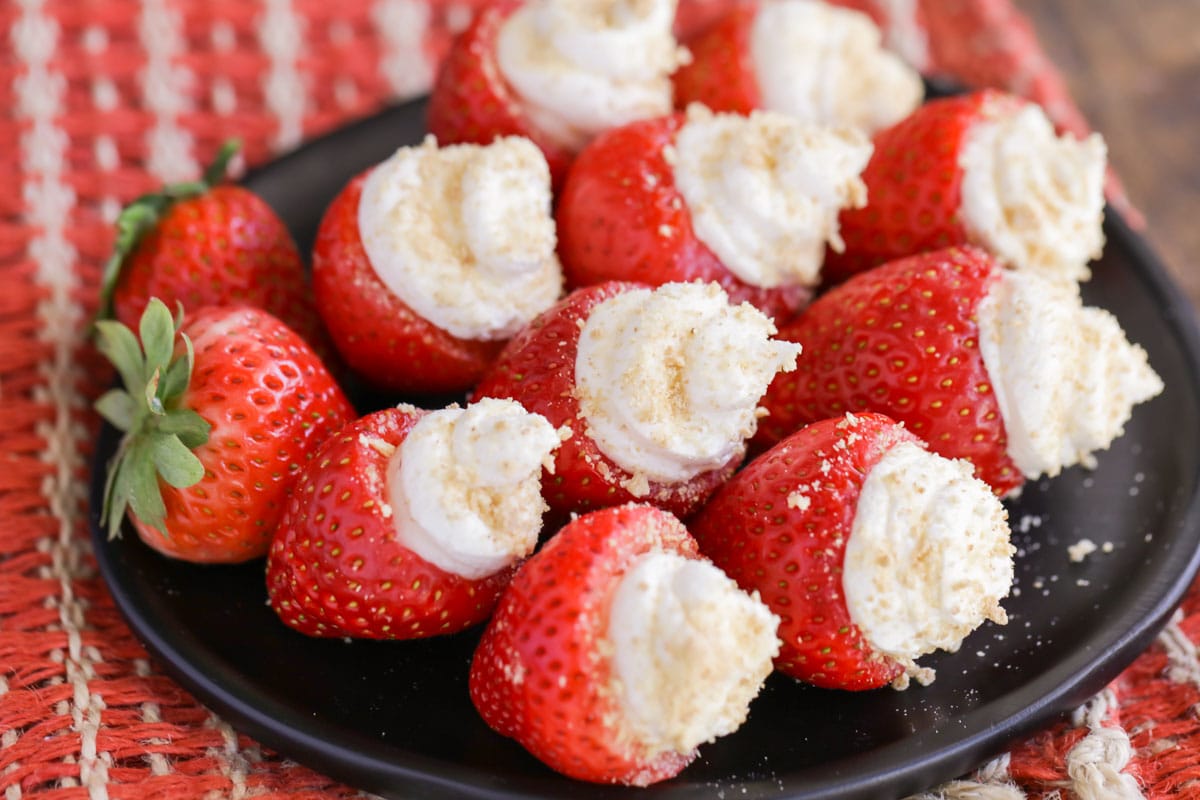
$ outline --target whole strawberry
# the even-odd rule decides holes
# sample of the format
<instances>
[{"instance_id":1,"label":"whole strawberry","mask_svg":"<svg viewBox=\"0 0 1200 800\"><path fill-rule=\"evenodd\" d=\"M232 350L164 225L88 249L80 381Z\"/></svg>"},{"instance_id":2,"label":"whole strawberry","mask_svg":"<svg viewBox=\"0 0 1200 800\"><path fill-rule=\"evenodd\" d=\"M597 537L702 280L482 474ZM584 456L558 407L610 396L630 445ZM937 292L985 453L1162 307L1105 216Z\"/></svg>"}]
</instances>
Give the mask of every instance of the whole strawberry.
<instances>
[{"instance_id":1,"label":"whole strawberry","mask_svg":"<svg viewBox=\"0 0 1200 800\"><path fill-rule=\"evenodd\" d=\"M1119 436L1135 405L1156 396L1163 388L1141 348L1128 342L1115 317L1101 309L1083 306L1076 286L1002 268L994 258L976 247L952 248L900 259L863 273L827 292L780 330L780 337L805 343L794 373L778 376L762 399L767 415L758 428L757 447L775 443L804 424L848 412L877 411L900 421L942 456L970 460L980 477L1002 495L1017 490L1027 478L1056 474L1073 464L1093 464L1093 453L1106 448Z\"/></svg>"},{"instance_id":2,"label":"whole strawberry","mask_svg":"<svg viewBox=\"0 0 1200 800\"><path fill-rule=\"evenodd\" d=\"M326 441L302 471L274 536L267 563L267 586L270 605L287 625L309 636L408 639L456 632L486 619L515 568L535 547L545 506L540 497L541 463L558 443L557 433L543 420L508 401L488 400L464 410L454 407L431 413L407 406L376 411L350 424Z\"/></svg>"},{"instance_id":3,"label":"whole strawberry","mask_svg":"<svg viewBox=\"0 0 1200 800\"><path fill-rule=\"evenodd\" d=\"M97 401L96 409L124 435L107 472L103 520L111 538L118 535L127 510L138 535L150 546L166 555L194 562L239 562L264 555L294 478L321 440L354 416L353 409L316 354L298 335L264 310L248 307L204 307L183 320L182 309L174 319L160 299L152 298L142 315L138 335L118 321L97 321L98 347L115 366L126 388L110 390Z\"/></svg>"},{"instance_id":4,"label":"whole strawberry","mask_svg":"<svg viewBox=\"0 0 1200 800\"><path fill-rule=\"evenodd\" d=\"M999 602L1007 594L1014 576L1005 509L985 484L972 477L970 465L930 454L913 434L883 415L864 413L823 420L803 428L757 458L734 476L694 518L690 525L703 553L747 591L756 591L780 619L781 649L775 665L783 672L823 688L865 690L893 683L902 688L911 676L928 683L933 673L916 665L915 658L938 649L955 651L965 636L986 620L1007 621Z\"/></svg>"},{"instance_id":5,"label":"whole strawberry","mask_svg":"<svg viewBox=\"0 0 1200 800\"><path fill-rule=\"evenodd\" d=\"M151 298L157 297L172 308L178 303L191 310L208 305L249 305L264 309L285 322L314 346L323 346L323 334L315 312L301 255L283 221L260 197L243 187L224 182L228 164L237 149L237 142L227 142L200 180L163 186L159 191L137 198L118 216L115 249L105 267L102 283L99 319L114 319L134 327Z\"/></svg>"},{"instance_id":6,"label":"whole strawberry","mask_svg":"<svg viewBox=\"0 0 1200 800\"><path fill-rule=\"evenodd\" d=\"M695 541L672 515L649 506L626 505L586 514L573 520L519 570L505 591L474 655L468 683L472 700L485 722L499 733L512 738L553 769L579 780L645 786L674 776L696 757L698 746L739 727L768 673L778 645L775 635L776 620L757 598L740 591L727 577L697 554Z\"/></svg>"},{"instance_id":7,"label":"whole strawberry","mask_svg":"<svg viewBox=\"0 0 1200 800\"><path fill-rule=\"evenodd\" d=\"M1106 148L1098 134L1082 140L1066 135L1059 138L1042 109L1016 96L990 90L930 101L899 123L875 135L875 150L862 176L867 186L867 205L842 212L840 223L845 250L827 255L825 276L831 283L893 259L944 247L972 244L988 250L1010 267L1034 271L1061 280L1083 280L1089 276L1088 261L1101 253L1104 241L1102 228Z\"/></svg>"}]
</instances>

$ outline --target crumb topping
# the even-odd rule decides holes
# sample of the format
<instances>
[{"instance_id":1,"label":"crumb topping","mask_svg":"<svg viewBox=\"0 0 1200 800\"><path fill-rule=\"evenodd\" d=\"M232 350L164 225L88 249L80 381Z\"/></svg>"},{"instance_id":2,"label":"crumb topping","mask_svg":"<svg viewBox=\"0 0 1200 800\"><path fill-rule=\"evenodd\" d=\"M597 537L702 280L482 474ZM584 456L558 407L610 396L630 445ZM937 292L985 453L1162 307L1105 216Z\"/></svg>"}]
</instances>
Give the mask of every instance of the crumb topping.
<instances>
[{"instance_id":1,"label":"crumb topping","mask_svg":"<svg viewBox=\"0 0 1200 800\"><path fill-rule=\"evenodd\" d=\"M925 92L919 73L883 46L881 31L866 14L814 0L777 0L762 4L752 25L750 41L751 56L762 95L763 107L815 123L855 126L871 134L904 118L921 103Z\"/></svg>"},{"instance_id":2,"label":"crumb topping","mask_svg":"<svg viewBox=\"0 0 1200 800\"><path fill-rule=\"evenodd\" d=\"M1069 135L1058 136L1046 114L1032 102L1015 113L984 110L991 118L972 127L962 153L962 216L970 237L1016 269L1035 271L1058 280L1075 281L1089 278L1088 262L1100 256L1103 249L1104 180L1107 160L1106 143L1098 133L1081 140Z\"/></svg>"},{"instance_id":3,"label":"crumb topping","mask_svg":"<svg viewBox=\"0 0 1200 800\"><path fill-rule=\"evenodd\" d=\"M712 563L663 552L653 552L640 557L621 580L613 596L607 633L611 649L613 693L621 712L615 726L631 748L651 753L669 751L688 753L701 744L736 730L745 720L749 705L772 670L772 660L780 648L776 633L779 621L756 596L745 593Z\"/></svg>"},{"instance_id":4,"label":"crumb topping","mask_svg":"<svg viewBox=\"0 0 1200 800\"><path fill-rule=\"evenodd\" d=\"M555 251L557 240L551 209L550 172L543 155L529 140L506 136L487 146L461 145L439 148L431 136L422 145L402 148L372 171L364 184L358 211L359 233L372 266L386 287L423 317L459 338L493 340L507 338L557 300L562 290L562 271Z\"/></svg>"},{"instance_id":5,"label":"crumb topping","mask_svg":"<svg viewBox=\"0 0 1200 800\"><path fill-rule=\"evenodd\" d=\"M672 104L671 73L686 60L686 52L680 48L671 33L677 0L530 0L511 14L498 32L496 53L500 72L521 99L522 106L536 126L566 148L577 151L602 130L670 112Z\"/></svg>"},{"instance_id":6,"label":"crumb topping","mask_svg":"<svg viewBox=\"0 0 1200 800\"><path fill-rule=\"evenodd\" d=\"M1011 458L1026 477L1055 476L1064 468L1077 464L1092 465L1094 452L1105 449L1121 434L1134 406L1161 393L1164 384L1150 366L1144 349L1129 342L1115 317L1106 310L1084 306L1077 287L1032 273L1004 271L979 304L976 314L980 331L979 348L1001 412Z\"/></svg>"},{"instance_id":7,"label":"crumb topping","mask_svg":"<svg viewBox=\"0 0 1200 800\"><path fill-rule=\"evenodd\" d=\"M441 569L473 580L488 576L530 553L536 544L546 506L541 495L541 472L560 441L558 432L540 415L527 412L515 401L485 398L463 410L455 406L428 414L420 419L397 449L388 465L388 487L395 514L397 539L415 553Z\"/></svg>"},{"instance_id":8,"label":"crumb topping","mask_svg":"<svg viewBox=\"0 0 1200 800\"><path fill-rule=\"evenodd\" d=\"M827 244L840 253L844 246L838 232L838 214L844 208L860 208L867 202L867 189L860 176L872 153L872 145L864 133L850 127L825 127L773 112L756 112L747 117L735 114L714 114L694 104L675 140L672 165L675 182L688 207L697 237L715 253L726 267L746 283L768 288L786 285L812 287L818 283Z\"/></svg>"},{"instance_id":9,"label":"crumb topping","mask_svg":"<svg viewBox=\"0 0 1200 800\"><path fill-rule=\"evenodd\" d=\"M679 483L738 458L757 427L757 404L776 372L793 370L800 345L770 338L776 331L770 319L748 304L731 305L718 284L676 283L654 289L634 289L608 299L593 308L581 333L576 361L576 393L587 430L604 454L633 476L627 488L638 497L649 491L648 481Z\"/></svg>"},{"instance_id":10,"label":"crumb topping","mask_svg":"<svg viewBox=\"0 0 1200 800\"><path fill-rule=\"evenodd\" d=\"M966 636L987 620L1002 624L1008 619L999 601L1008 594L1013 581L1013 554L1006 510L987 485L975 478L968 462L943 458L910 441L894 445L870 471L862 488L845 554L843 585L848 611L872 648L906 665L906 673L922 682L931 677L913 663L916 658L936 650L956 651Z\"/></svg>"}]
</instances>

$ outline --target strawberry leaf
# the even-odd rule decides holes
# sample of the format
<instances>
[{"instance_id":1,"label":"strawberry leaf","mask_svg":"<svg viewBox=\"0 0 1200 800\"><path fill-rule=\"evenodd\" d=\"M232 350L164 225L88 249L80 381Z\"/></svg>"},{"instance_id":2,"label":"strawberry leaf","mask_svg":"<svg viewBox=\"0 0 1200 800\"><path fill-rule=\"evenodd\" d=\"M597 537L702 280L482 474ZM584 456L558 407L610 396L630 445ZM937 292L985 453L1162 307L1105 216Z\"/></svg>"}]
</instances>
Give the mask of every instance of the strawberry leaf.
<instances>
[{"instance_id":1,"label":"strawberry leaf","mask_svg":"<svg viewBox=\"0 0 1200 800\"><path fill-rule=\"evenodd\" d=\"M177 488L186 488L197 483L204 477L205 472L202 462L176 435L160 435L150 438L150 450L154 465L158 473L168 484Z\"/></svg>"},{"instance_id":2,"label":"strawberry leaf","mask_svg":"<svg viewBox=\"0 0 1200 800\"><path fill-rule=\"evenodd\" d=\"M146 379L144 359L137 338L129 328L114 321L102 321L97 323L97 348L115 367L126 387L134 387L144 384Z\"/></svg>"},{"instance_id":3,"label":"strawberry leaf","mask_svg":"<svg viewBox=\"0 0 1200 800\"><path fill-rule=\"evenodd\" d=\"M162 301L155 299L148 304L139 323L142 344L128 327L116 321L97 322L98 347L115 364L126 388L109 390L96 403L96 411L125 433L107 473L103 517L112 537L117 535L126 510L131 510L142 522L168 535L160 480L175 488L185 488L199 482L205 474L204 463L191 451L208 441L211 426L193 410L178 407L178 401L187 390L194 363L194 349L190 339L179 330L183 320L181 308L174 317ZM177 334L185 344L182 352L176 357L174 343Z\"/></svg>"},{"instance_id":4,"label":"strawberry leaf","mask_svg":"<svg viewBox=\"0 0 1200 800\"><path fill-rule=\"evenodd\" d=\"M156 529L165 536L169 536L165 523L166 510L161 493L151 440L140 438L131 446L124 463L123 476L128 476L128 498L129 507L141 522Z\"/></svg>"},{"instance_id":5,"label":"strawberry leaf","mask_svg":"<svg viewBox=\"0 0 1200 800\"><path fill-rule=\"evenodd\" d=\"M125 431L130 430L133 426L136 413L136 404L131 396L126 391L119 389L111 389L98 399L95 404L96 411L107 421L119 430Z\"/></svg>"},{"instance_id":6,"label":"strawberry leaf","mask_svg":"<svg viewBox=\"0 0 1200 800\"><path fill-rule=\"evenodd\" d=\"M175 436L189 449L193 449L208 441L211 429L211 425L198 414L190 409L175 409L170 411L158 421L157 430Z\"/></svg>"}]
</instances>

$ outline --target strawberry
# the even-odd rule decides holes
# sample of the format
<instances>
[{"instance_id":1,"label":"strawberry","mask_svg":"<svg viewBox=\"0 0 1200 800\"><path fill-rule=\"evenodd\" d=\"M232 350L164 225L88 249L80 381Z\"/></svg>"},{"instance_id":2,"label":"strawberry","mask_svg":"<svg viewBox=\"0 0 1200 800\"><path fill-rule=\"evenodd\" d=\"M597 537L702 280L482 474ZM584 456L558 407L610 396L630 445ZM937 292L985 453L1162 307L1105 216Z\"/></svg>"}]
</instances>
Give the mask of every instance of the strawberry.
<instances>
[{"instance_id":1,"label":"strawberry","mask_svg":"<svg viewBox=\"0 0 1200 800\"><path fill-rule=\"evenodd\" d=\"M1003 495L1020 486L1024 479L1006 452L1007 436L991 379L978 351L979 329L973 314L1001 269L985 252L975 248L945 250L898 260L861 275L821 296L793 321L781 328L780 337L804 343L796 372L776 377L762 402L769 415L760 423L755 442L757 449L777 442L804 424L848 412L878 411L902 422L940 455L967 459L975 465L979 476Z\"/></svg>"},{"instance_id":2,"label":"strawberry","mask_svg":"<svg viewBox=\"0 0 1200 800\"><path fill-rule=\"evenodd\" d=\"M535 453L529 472L535 482L523 492L507 483L508 503L525 506L496 533L506 556L497 560L471 561L472 553L428 542L443 533L447 520L460 541L479 528L479 520L501 520L497 511L505 502L474 483L465 492L461 483L471 473L470 452L462 452L463 436L454 421L465 419L469 438L489 411L500 425L519 426L526 412L499 401L500 411L485 406L483 416L455 408L431 413L407 406L376 411L349 425L322 446L300 476L275 534L267 564L267 582L270 604L287 625L309 636L408 639L456 632L485 620L519 561L533 549L540 527L539 498L540 454ZM402 470L407 466L436 482L432 489L423 482L424 497L411 500L407 491L411 478ZM432 434L436 449L448 454L449 470L422 450ZM463 508L451 508L438 518L440 498L446 494ZM490 516L472 511L485 493ZM433 517L418 505L433 498ZM557 444L555 433L540 419L548 437ZM452 431L443 441L440 431Z\"/></svg>"},{"instance_id":3,"label":"strawberry","mask_svg":"<svg viewBox=\"0 0 1200 800\"><path fill-rule=\"evenodd\" d=\"M690 210L677 187L673 167L666 158L681 128L687 123L687 116L679 114L636 122L601 134L579 154L563 185L556 212L560 256L568 286L582 287L610 280L634 281L654 286L672 282L702 281L719 283L734 302L749 302L774 319L788 318L809 298L810 291L800 283L765 289L740 280L696 235Z\"/></svg>"},{"instance_id":4,"label":"strawberry","mask_svg":"<svg viewBox=\"0 0 1200 800\"><path fill-rule=\"evenodd\" d=\"M264 555L294 478L320 441L354 415L353 409L316 354L298 335L265 311L249 307L204 307L183 321L181 312L175 320L162 302L153 297L140 319L140 339L119 321L97 321L98 347L116 366L126 388L109 390L95 405L101 415L125 434L108 469L103 517L110 536L117 536L127 509L138 536L151 547L169 556L196 562L239 562Z\"/></svg>"},{"instance_id":5,"label":"strawberry","mask_svg":"<svg viewBox=\"0 0 1200 800\"><path fill-rule=\"evenodd\" d=\"M472 386L501 348L502 342L458 338L418 314L384 285L369 261L359 230L359 204L366 175L362 173L348 183L326 210L319 227L313 251L313 289L318 310L341 357L350 368L377 388L396 392L426 394L458 392Z\"/></svg>"},{"instance_id":6,"label":"strawberry","mask_svg":"<svg viewBox=\"0 0 1200 800\"><path fill-rule=\"evenodd\" d=\"M523 136L534 142L543 152L550 167L553 185L559 185L574 155L542 131L529 119L518 98L503 77L496 59L496 37L503 22L522 4L517 0L496 0L482 5L469 25L455 40L441 65L430 94L426 114L426 128L443 145L459 143L488 144L500 136Z\"/></svg>"},{"instance_id":7,"label":"strawberry","mask_svg":"<svg viewBox=\"0 0 1200 800\"><path fill-rule=\"evenodd\" d=\"M609 282L576 290L539 317L511 341L477 387L473 397L511 398L546 418L555 427L567 426L572 435L556 450L553 474L544 479L545 498L551 509L560 512L582 512L641 499L685 517L729 477L739 464L744 449L740 441L732 443L727 456L703 460L700 464L719 463L693 468L691 477L675 480L648 477L649 469L628 459L622 467L615 449L602 446L597 439L598 419L586 417L582 398L591 394L582 388L578 360L583 336L596 309L627 293L652 294L648 289L631 283ZM624 374L599 378L614 385L639 384L629 390L652 400L662 375L674 375L681 382L689 381L687 344L672 341L671 331L658 331L647 314L630 322L642 339L628 342L619 336L628 331L602 325L597 328L597 336L610 336L614 346L631 361L647 366L656 376ZM751 416L762 391L735 366L713 365L712 370L722 371L726 398L744 405ZM687 425L700 425L711 413L708 408L684 397L669 405L670 412L691 415ZM776 351L780 344L764 339L763 347L769 351L767 371L773 376L777 358L787 362L791 352ZM690 284L671 284L652 293L684 294L709 291ZM640 437L655 438L654 433L625 430L625 436L641 441ZM697 315L680 323L693 326L710 323ZM746 345L742 356L747 359L762 357ZM731 357L737 352L721 340L722 351ZM668 411L668 404L662 403L649 416ZM729 332L730 328L717 326L719 320L712 322L712 330ZM697 362L692 369L711 372Z\"/></svg>"},{"instance_id":8,"label":"strawberry","mask_svg":"<svg viewBox=\"0 0 1200 800\"><path fill-rule=\"evenodd\" d=\"M893 259L925 251L970 243L988 249L1011 266L1080 281L1088 276L1086 261L1098 255L1103 244L1102 226L1104 146L1098 137L1082 141L1067 137L1054 138L1053 129L1038 108L1015 96L991 89L930 102L899 123L875 136L875 151L862 176L867 185L868 202L864 207L844 210L839 221L846 250L828 254L824 275L830 283ZM1027 123L1021 130L1001 129L984 149L996 163L979 163L980 149L972 144L988 129L1020 119ZM993 174L999 162L1005 166L1006 178L998 182Z\"/></svg>"},{"instance_id":9,"label":"strawberry","mask_svg":"<svg viewBox=\"0 0 1200 800\"><path fill-rule=\"evenodd\" d=\"M139 197L118 216L115 250L106 264L102 281L100 319L115 319L133 328L151 298L157 297L170 306L180 303L191 310L206 305L250 305L264 309L288 324L314 346L322 346L324 339L313 305L301 255L282 220L260 197L244 187L222 183L238 143L227 143L200 180L163 186L159 191Z\"/></svg>"},{"instance_id":10,"label":"strawberry","mask_svg":"<svg viewBox=\"0 0 1200 800\"><path fill-rule=\"evenodd\" d=\"M779 2L751 1L732 5L725 15L683 40L692 58L672 75L676 108L699 102L713 110L746 114L757 109L777 111L819 124L857 127L870 133L897 122L919 104L925 91L918 72L883 47L882 32L869 14L863 12L861 0L833 3L790 0Z\"/></svg>"},{"instance_id":11,"label":"strawberry","mask_svg":"<svg viewBox=\"0 0 1200 800\"><path fill-rule=\"evenodd\" d=\"M780 619L777 669L807 682L830 689L868 690L892 683L902 689L910 676L927 683L933 676L912 660L934 649L956 650L963 637L986 619L1006 621L998 602L1012 584L1012 549L1002 504L963 462L949 462L926 452L916 436L884 415L869 412L818 421L798 431L752 461L728 482L692 520L691 527L703 553L747 591L757 591Z\"/></svg>"},{"instance_id":12,"label":"strawberry","mask_svg":"<svg viewBox=\"0 0 1200 800\"><path fill-rule=\"evenodd\" d=\"M682 41L693 57L672 75L676 106L682 108L693 102L702 103L714 111L725 111L746 114L763 106L762 97L751 53L750 42L751 29L758 10L757 1L734 4L708 25L688 25L692 33Z\"/></svg>"},{"instance_id":13,"label":"strawberry","mask_svg":"<svg viewBox=\"0 0 1200 800\"><path fill-rule=\"evenodd\" d=\"M695 758L697 744L737 728L768 672L778 644L773 633L777 620L756 600L737 591L730 580L698 556L695 542L677 518L645 505L625 505L587 514L572 521L520 569L504 593L473 657L469 681L471 699L485 722L500 734L513 738L550 767L578 780L643 786L675 776ZM714 711L728 719L713 725ZM685 581L702 589L688 593Z\"/></svg>"}]
</instances>

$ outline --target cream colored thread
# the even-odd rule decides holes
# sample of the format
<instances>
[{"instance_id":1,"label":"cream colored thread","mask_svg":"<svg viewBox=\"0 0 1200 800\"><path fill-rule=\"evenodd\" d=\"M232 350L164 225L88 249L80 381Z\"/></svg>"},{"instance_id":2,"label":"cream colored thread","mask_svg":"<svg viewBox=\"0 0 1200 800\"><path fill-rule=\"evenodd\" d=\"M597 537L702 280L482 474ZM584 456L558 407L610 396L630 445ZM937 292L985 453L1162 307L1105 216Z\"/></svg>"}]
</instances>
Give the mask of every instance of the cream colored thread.
<instances>
[{"instance_id":1,"label":"cream colored thread","mask_svg":"<svg viewBox=\"0 0 1200 800\"><path fill-rule=\"evenodd\" d=\"M1074 713L1072 720L1075 725L1086 725L1090 730L1089 734L1071 749L1066 758L1066 766L1071 790L1082 800L1140 800L1144 797L1135 778L1122 772L1134 752L1127 733L1119 727L1105 727L1103 723L1116 699L1110 688L1106 689Z\"/></svg>"},{"instance_id":2,"label":"cream colored thread","mask_svg":"<svg viewBox=\"0 0 1200 800\"><path fill-rule=\"evenodd\" d=\"M304 22L296 12L290 0L266 0L264 12L259 22L258 36L262 49L269 56L270 64L263 85L267 105L280 122L272 145L279 151L296 147L302 139L307 93L297 62L304 48Z\"/></svg>"},{"instance_id":3,"label":"cream colored thread","mask_svg":"<svg viewBox=\"0 0 1200 800\"><path fill-rule=\"evenodd\" d=\"M1200 689L1200 656L1196 646L1182 630L1179 626L1184 617L1182 610L1178 608L1158 638L1168 657L1167 677L1173 682L1182 684L1189 683Z\"/></svg>"},{"instance_id":4,"label":"cream colored thread","mask_svg":"<svg viewBox=\"0 0 1200 800\"><path fill-rule=\"evenodd\" d=\"M1025 800L1026 794L1012 782L1009 772L1010 755L1004 754L981 767L971 778L949 782L927 793L912 796L907 800Z\"/></svg>"},{"instance_id":5,"label":"cream colored thread","mask_svg":"<svg viewBox=\"0 0 1200 800\"><path fill-rule=\"evenodd\" d=\"M177 61L177 56L185 50L180 14L171 8L168 0L143 0L138 25L139 40L146 55L146 63L140 77L144 103L154 116L155 122L146 135L148 153L146 166L155 177L166 182L189 180L196 178L199 167L193 155L193 138L179 123L179 114L192 110L189 88L195 77Z\"/></svg>"},{"instance_id":6,"label":"cream colored thread","mask_svg":"<svg viewBox=\"0 0 1200 800\"><path fill-rule=\"evenodd\" d=\"M61 595L55 601L69 650L61 658L72 692L71 701L62 704L80 738L78 757L68 756L64 762L79 765L79 781L64 777L62 786L84 784L93 800L107 799L107 754L97 755L97 738L104 702L89 691L88 681L96 676L92 664L100 655L82 644L85 605L74 593L74 581L85 576L86 539L77 537L87 485L78 479L85 466L77 444L88 432L75 421L85 409L85 400L75 388L74 352L81 344L82 312L72 300L79 284L74 269L77 253L65 234L77 198L61 174L68 145L67 133L55 123L61 112L66 85L64 77L51 70L59 33L56 21L45 14L42 0L21 0L22 15L10 33L13 45L25 67L25 74L16 81L18 114L32 122L20 142L25 181L23 191L30 225L41 233L29 244L29 254L37 264L36 281L47 295L37 308L42 339L52 348L52 356L42 364L43 382L35 391L35 400L53 408L53 420L38 424L37 433L47 443L42 457L55 468L43 480L42 492L59 528L48 546L54 576L58 581Z\"/></svg>"},{"instance_id":7,"label":"cream colored thread","mask_svg":"<svg viewBox=\"0 0 1200 800\"><path fill-rule=\"evenodd\" d=\"M425 54L424 39L430 25L431 5L423 0L380 0L372 7L371 17L384 45L384 52L380 62L380 69L397 98L408 98L427 90L433 79L432 69Z\"/></svg>"},{"instance_id":8,"label":"cream colored thread","mask_svg":"<svg viewBox=\"0 0 1200 800\"><path fill-rule=\"evenodd\" d=\"M248 760L239 747L237 734L228 723L213 714L206 720L205 725L216 730L222 737L222 747L207 748L208 755L218 760L221 773L229 779L232 785L228 797L232 800L239 800L247 796L248 787L246 781L249 765Z\"/></svg>"}]
</instances>

